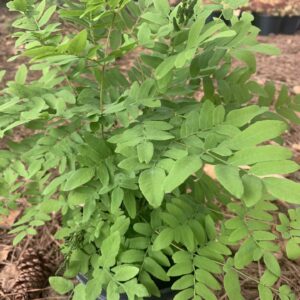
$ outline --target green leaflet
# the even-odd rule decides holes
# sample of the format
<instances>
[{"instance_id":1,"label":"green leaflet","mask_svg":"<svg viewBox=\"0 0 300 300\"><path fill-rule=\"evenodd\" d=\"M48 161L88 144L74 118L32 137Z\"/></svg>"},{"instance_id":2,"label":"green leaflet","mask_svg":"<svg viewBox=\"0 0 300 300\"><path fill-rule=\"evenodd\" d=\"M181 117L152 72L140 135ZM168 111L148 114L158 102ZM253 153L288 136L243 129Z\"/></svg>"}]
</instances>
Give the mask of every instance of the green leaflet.
<instances>
[{"instance_id":1,"label":"green leaflet","mask_svg":"<svg viewBox=\"0 0 300 300\"><path fill-rule=\"evenodd\" d=\"M73 289L74 287L72 281L65 279L61 277L50 277L49 280L49 282L52 288L61 295L63 295L67 293Z\"/></svg>"},{"instance_id":2,"label":"green leaflet","mask_svg":"<svg viewBox=\"0 0 300 300\"><path fill-rule=\"evenodd\" d=\"M149 296L149 293L147 289L143 285L138 283L136 279L134 279L124 283L124 289L129 299L141 298L142 299Z\"/></svg>"},{"instance_id":3,"label":"green leaflet","mask_svg":"<svg viewBox=\"0 0 300 300\"><path fill-rule=\"evenodd\" d=\"M165 76L174 68L175 57L173 56L166 58L157 68L155 72L155 75L157 79L158 80L162 79Z\"/></svg>"},{"instance_id":4,"label":"green leaflet","mask_svg":"<svg viewBox=\"0 0 300 300\"><path fill-rule=\"evenodd\" d=\"M83 30L75 36L69 43L68 48L70 54L79 55L84 51L87 43L87 30Z\"/></svg>"},{"instance_id":5,"label":"green leaflet","mask_svg":"<svg viewBox=\"0 0 300 300\"><path fill-rule=\"evenodd\" d=\"M268 252L266 253L265 253L263 258L264 260L264 262L268 270L278 277L280 277L281 273L281 269L279 264L277 260L274 256L274 255Z\"/></svg>"},{"instance_id":6,"label":"green leaflet","mask_svg":"<svg viewBox=\"0 0 300 300\"><path fill-rule=\"evenodd\" d=\"M86 286L82 284L78 284L78 286L77 284L73 291L73 300L80 300L84 299L86 292L85 294L86 289Z\"/></svg>"},{"instance_id":7,"label":"green leaflet","mask_svg":"<svg viewBox=\"0 0 300 300\"><path fill-rule=\"evenodd\" d=\"M146 236L151 237L151 236L153 232L153 230L149 223L135 223L133 227L134 231L142 235Z\"/></svg>"},{"instance_id":8,"label":"green leaflet","mask_svg":"<svg viewBox=\"0 0 300 300\"><path fill-rule=\"evenodd\" d=\"M222 123L223 123L225 115L225 109L223 105L218 105L220 106L215 107L213 114L213 125L218 125Z\"/></svg>"},{"instance_id":9,"label":"green leaflet","mask_svg":"<svg viewBox=\"0 0 300 300\"><path fill-rule=\"evenodd\" d=\"M136 276L139 272L139 268L133 266L127 265L121 265L112 269L115 274L114 276L114 280L120 281L122 282L127 281L131 279Z\"/></svg>"},{"instance_id":10,"label":"green leaflet","mask_svg":"<svg viewBox=\"0 0 300 300\"><path fill-rule=\"evenodd\" d=\"M181 243L189 250L187 251L193 252L195 249L195 241L194 234L191 228L186 224L184 224L178 228Z\"/></svg>"},{"instance_id":11,"label":"green leaflet","mask_svg":"<svg viewBox=\"0 0 300 300\"><path fill-rule=\"evenodd\" d=\"M203 284L201 283L196 283L196 290L197 294L201 296L203 298L209 300L217 300L217 299L214 293L208 288Z\"/></svg>"},{"instance_id":12,"label":"green leaflet","mask_svg":"<svg viewBox=\"0 0 300 300\"><path fill-rule=\"evenodd\" d=\"M221 290L221 286L220 284L215 278L212 274L205 270L199 269L197 270L196 270L195 274L197 281L198 281L204 284L208 287L214 290Z\"/></svg>"},{"instance_id":13,"label":"green leaflet","mask_svg":"<svg viewBox=\"0 0 300 300\"><path fill-rule=\"evenodd\" d=\"M23 63L19 68L15 76L15 79L16 83L23 84L24 84L27 78L28 70L27 68Z\"/></svg>"},{"instance_id":14,"label":"green leaflet","mask_svg":"<svg viewBox=\"0 0 300 300\"><path fill-rule=\"evenodd\" d=\"M66 181L70 174L65 174L56 178L44 189L42 194L44 195L48 195L52 194L57 190L58 186L59 186Z\"/></svg>"},{"instance_id":15,"label":"green leaflet","mask_svg":"<svg viewBox=\"0 0 300 300\"><path fill-rule=\"evenodd\" d=\"M261 162L272 161L276 161L290 159L293 155L291 150L280 146L271 145L262 146L246 148L236 152L233 156L229 158L228 162L235 166L250 165Z\"/></svg>"},{"instance_id":16,"label":"green leaflet","mask_svg":"<svg viewBox=\"0 0 300 300\"><path fill-rule=\"evenodd\" d=\"M13 240L13 246L15 246L21 242L27 235L27 232L23 231L22 231L16 235Z\"/></svg>"},{"instance_id":17,"label":"green leaflet","mask_svg":"<svg viewBox=\"0 0 300 300\"><path fill-rule=\"evenodd\" d=\"M235 150L240 150L244 148L250 147L275 138L279 136L287 129L287 125L283 122L274 120L267 120L265 121L261 121L257 122L250 126L239 134L234 137L229 141L228 140L227 146Z\"/></svg>"},{"instance_id":18,"label":"green leaflet","mask_svg":"<svg viewBox=\"0 0 300 300\"><path fill-rule=\"evenodd\" d=\"M124 192L122 188L118 187L117 187L112 191L111 198L111 210L113 213L116 212L121 205L124 198Z\"/></svg>"},{"instance_id":19,"label":"green leaflet","mask_svg":"<svg viewBox=\"0 0 300 300\"><path fill-rule=\"evenodd\" d=\"M238 228L237 228L232 232L231 233L229 237L229 241L234 243L239 242L248 236L249 234L248 230L244 224L242 224L242 226Z\"/></svg>"},{"instance_id":20,"label":"green leaflet","mask_svg":"<svg viewBox=\"0 0 300 300\"><path fill-rule=\"evenodd\" d=\"M25 12L27 7L27 1L25 0L14 0L13 3L15 8L18 10Z\"/></svg>"},{"instance_id":21,"label":"green leaflet","mask_svg":"<svg viewBox=\"0 0 300 300\"><path fill-rule=\"evenodd\" d=\"M234 257L234 264L235 268L239 269L239 270L244 268L248 265L253 261L253 254L254 252L257 248L257 246L254 240L252 238L244 241L237 252Z\"/></svg>"},{"instance_id":22,"label":"green leaflet","mask_svg":"<svg viewBox=\"0 0 300 300\"><path fill-rule=\"evenodd\" d=\"M274 234L270 232L266 231L254 231L252 234L253 238L257 241L270 241L278 239L276 238L278 237Z\"/></svg>"},{"instance_id":23,"label":"green leaflet","mask_svg":"<svg viewBox=\"0 0 300 300\"><path fill-rule=\"evenodd\" d=\"M158 11L164 15L166 16L168 15L170 10L170 6L168 0L154 0L154 5L157 11Z\"/></svg>"},{"instance_id":24,"label":"green leaflet","mask_svg":"<svg viewBox=\"0 0 300 300\"><path fill-rule=\"evenodd\" d=\"M194 265L201 269L203 269L211 273L217 274L221 274L222 272L222 270L219 264L213 260L203 256L195 256L194 259Z\"/></svg>"},{"instance_id":25,"label":"green leaflet","mask_svg":"<svg viewBox=\"0 0 300 300\"><path fill-rule=\"evenodd\" d=\"M156 297L160 297L160 291L153 280L151 276L145 271L143 271L140 273L139 280L148 290L151 295L155 295Z\"/></svg>"},{"instance_id":26,"label":"green leaflet","mask_svg":"<svg viewBox=\"0 0 300 300\"><path fill-rule=\"evenodd\" d=\"M241 291L239 278L237 273L232 269L231 269L225 274L224 279L224 287L229 300L240 300L244 299L241 294Z\"/></svg>"},{"instance_id":27,"label":"green leaflet","mask_svg":"<svg viewBox=\"0 0 300 300\"><path fill-rule=\"evenodd\" d=\"M102 287L103 286L99 285L99 280L96 275L93 279L88 281L86 285L85 296L86 299L96 299L101 292L102 291Z\"/></svg>"},{"instance_id":28,"label":"green leaflet","mask_svg":"<svg viewBox=\"0 0 300 300\"><path fill-rule=\"evenodd\" d=\"M185 275L183 276L182 276L177 280L174 283L171 288L173 290L183 290L188 288L194 285L194 276L192 275Z\"/></svg>"},{"instance_id":29,"label":"green leaflet","mask_svg":"<svg viewBox=\"0 0 300 300\"><path fill-rule=\"evenodd\" d=\"M242 197L242 199L245 203L247 207L251 207L258 203L262 198L263 194L263 185L262 180L254 176L248 175L244 175L242 178L244 189L244 193Z\"/></svg>"},{"instance_id":30,"label":"green leaflet","mask_svg":"<svg viewBox=\"0 0 300 300\"><path fill-rule=\"evenodd\" d=\"M193 272L193 266L191 262L192 261L185 261L187 262L178 263L172 266L168 271L168 276L175 277L184 275L189 274Z\"/></svg>"},{"instance_id":31,"label":"green leaflet","mask_svg":"<svg viewBox=\"0 0 300 300\"><path fill-rule=\"evenodd\" d=\"M156 238L153 244L153 249L154 251L158 251L166 248L170 246L170 245L174 239L175 235L175 231L174 230L170 228L165 228L167 229L162 230Z\"/></svg>"},{"instance_id":32,"label":"green leaflet","mask_svg":"<svg viewBox=\"0 0 300 300\"><path fill-rule=\"evenodd\" d=\"M110 281L107 287L107 298L113 300L119 300L120 298L120 296L118 290L118 286L114 281Z\"/></svg>"},{"instance_id":33,"label":"green leaflet","mask_svg":"<svg viewBox=\"0 0 300 300\"><path fill-rule=\"evenodd\" d=\"M215 224L211 216L209 215L208 214L205 218L205 227L207 235L210 241L211 240L215 240L217 235Z\"/></svg>"},{"instance_id":34,"label":"green leaflet","mask_svg":"<svg viewBox=\"0 0 300 300\"><path fill-rule=\"evenodd\" d=\"M119 258L122 263L131 263L142 262L144 258L144 252L140 250L131 249L122 253Z\"/></svg>"},{"instance_id":35,"label":"green leaflet","mask_svg":"<svg viewBox=\"0 0 300 300\"><path fill-rule=\"evenodd\" d=\"M257 44L259 45L251 46L249 50L251 49L253 51L265 54L272 55L279 55L280 53L280 49L275 46L271 44Z\"/></svg>"},{"instance_id":36,"label":"green leaflet","mask_svg":"<svg viewBox=\"0 0 300 300\"><path fill-rule=\"evenodd\" d=\"M63 187L63 190L66 191L70 191L78 187L83 185L88 182L93 178L95 171L95 169L93 168L82 168L75 171L72 171L69 175L69 177Z\"/></svg>"},{"instance_id":37,"label":"green leaflet","mask_svg":"<svg viewBox=\"0 0 300 300\"><path fill-rule=\"evenodd\" d=\"M159 207L160 206L162 202L164 197L164 193L162 184L164 181L166 176L164 170L160 168L154 167L152 168L144 171L140 174L139 179L139 185L142 192L145 197L151 206L155 207Z\"/></svg>"},{"instance_id":38,"label":"green leaflet","mask_svg":"<svg viewBox=\"0 0 300 300\"><path fill-rule=\"evenodd\" d=\"M242 181L239 174L239 169L235 167L231 166L221 165L216 165L215 170L217 178L224 188L230 192L231 194L237 198L241 198L244 192L243 182Z\"/></svg>"},{"instance_id":39,"label":"green leaflet","mask_svg":"<svg viewBox=\"0 0 300 300\"><path fill-rule=\"evenodd\" d=\"M44 13L38 22L39 27L43 27L49 20L55 12L57 8L54 4L53 6L49 7Z\"/></svg>"},{"instance_id":40,"label":"green leaflet","mask_svg":"<svg viewBox=\"0 0 300 300\"><path fill-rule=\"evenodd\" d=\"M153 143L149 142L143 142L137 146L137 151L139 160L142 164L144 161L147 165L151 160L153 156L154 150L154 148Z\"/></svg>"},{"instance_id":41,"label":"green leaflet","mask_svg":"<svg viewBox=\"0 0 300 300\"><path fill-rule=\"evenodd\" d=\"M101 246L101 251L102 257L101 255L102 264L103 266L110 267L114 265L116 260L117 255L119 251L121 242L120 233L117 231L108 236L103 242Z\"/></svg>"},{"instance_id":42,"label":"green leaflet","mask_svg":"<svg viewBox=\"0 0 300 300\"><path fill-rule=\"evenodd\" d=\"M77 205L83 205L87 202L91 200L95 197L95 193L94 189L87 187L80 187L72 191L71 192L68 196L68 203L70 206Z\"/></svg>"},{"instance_id":43,"label":"green leaflet","mask_svg":"<svg viewBox=\"0 0 300 300\"><path fill-rule=\"evenodd\" d=\"M146 47L153 47L154 44L152 39L151 38L151 30L147 24L145 23L144 23L140 26L137 37L140 44Z\"/></svg>"},{"instance_id":44,"label":"green leaflet","mask_svg":"<svg viewBox=\"0 0 300 300\"><path fill-rule=\"evenodd\" d=\"M136 206L136 200L134 195L133 192L129 191L126 191L124 197L123 202L126 209L130 217L133 219L135 218L136 214L137 207Z\"/></svg>"},{"instance_id":45,"label":"green leaflet","mask_svg":"<svg viewBox=\"0 0 300 300\"><path fill-rule=\"evenodd\" d=\"M213 124L213 117L215 109L215 108L214 104L210 101L205 101L203 104L203 106L201 108L199 120L199 127L202 129L208 129L212 128Z\"/></svg>"},{"instance_id":46,"label":"green leaflet","mask_svg":"<svg viewBox=\"0 0 300 300\"><path fill-rule=\"evenodd\" d=\"M295 162L287 160L286 160L281 161L263 162L254 165L250 170L249 173L258 176L262 176L276 174L287 174L295 172L299 169L299 165Z\"/></svg>"},{"instance_id":47,"label":"green leaflet","mask_svg":"<svg viewBox=\"0 0 300 300\"><path fill-rule=\"evenodd\" d=\"M233 30L228 30L220 32L209 38L204 42L209 42L213 41L217 39L226 38L230 38L235 36L236 34L237 33Z\"/></svg>"},{"instance_id":48,"label":"green leaflet","mask_svg":"<svg viewBox=\"0 0 300 300\"><path fill-rule=\"evenodd\" d=\"M183 123L180 130L180 135L182 138L191 136L192 135L196 133L199 129L199 114L197 111L193 111L188 114L186 119Z\"/></svg>"},{"instance_id":49,"label":"green leaflet","mask_svg":"<svg viewBox=\"0 0 300 300\"><path fill-rule=\"evenodd\" d=\"M247 50L241 49L234 49L230 54L234 57L238 59L239 60L243 61L250 69L251 70L256 71L256 60L255 55L251 52Z\"/></svg>"},{"instance_id":50,"label":"green leaflet","mask_svg":"<svg viewBox=\"0 0 300 300\"><path fill-rule=\"evenodd\" d=\"M223 23L219 22L221 23L209 24L207 25L205 29L206 29L201 35L198 40L198 45L204 42L209 38L213 36L213 34L222 29L225 27L224 23ZM212 26L209 26L210 25Z\"/></svg>"},{"instance_id":51,"label":"green leaflet","mask_svg":"<svg viewBox=\"0 0 300 300\"><path fill-rule=\"evenodd\" d=\"M261 300L273 300L273 294L270 288L267 287L261 284L258 285L259 295Z\"/></svg>"},{"instance_id":52,"label":"green leaflet","mask_svg":"<svg viewBox=\"0 0 300 300\"><path fill-rule=\"evenodd\" d=\"M174 298L174 300L187 300L191 299L194 295L194 289L190 288L185 290L184 290L178 293Z\"/></svg>"},{"instance_id":53,"label":"green leaflet","mask_svg":"<svg viewBox=\"0 0 300 300\"><path fill-rule=\"evenodd\" d=\"M261 114L262 114L267 111L267 108L262 108L256 105L251 105L253 106L249 106L242 108L230 111L227 115L226 118L226 123L237 127L241 127L249 123L252 119Z\"/></svg>"},{"instance_id":54,"label":"green leaflet","mask_svg":"<svg viewBox=\"0 0 300 300\"><path fill-rule=\"evenodd\" d=\"M187 178L197 171L202 167L202 162L200 158L196 156L186 156L176 161L176 162L170 171L168 175L163 183L164 189L165 192L168 193L172 192L175 188L182 184Z\"/></svg>"},{"instance_id":55,"label":"green leaflet","mask_svg":"<svg viewBox=\"0 0 300 300\"><path fill-rule=\"evenodd\" d=\"M197 47L199 42L198 42L200 34L202 29L205 24L205 20L206 18L202 15L197 18L197 19L193 24L190 29L187 44L187 48L193 48Z\"/></svg>"},{"instance_id":56,"label":"green leaflet","mask_svg":"<svg viewBox=\"0 0 300 300\"><path fill-rule=\"evenodd\" d=\"M144 261L144 269L152 275L157 278L163 281L169 281L169 277L168 276L164 270L156 261L149 257L146 257Z\"/></svg>"},{"instance_id":57,"label":"green leaflet","mask_svg":"<svg viewBox=\"0 0 300 300\"><path fill-rule=\"evenodd\" d=\"M274 275L275 274L270 271L271 270L266 269L262 276L260 280L260 283L268 287L270 287L274 285L278 279L278 276ZM262 253L259 253L259 255L262 255Z\"/></svg>"},{"instance_id":58,"label":"green leaflet","mask_svg":"<svg viewBox=\"0 0 300 300\"><path fill-rule=\"evenodd\" d=\"M292 239L288 241L286 245L286 252L289 259L294 260L298 260L300 257L300 246L296 239Z\"/></svg>"},{"instance_id":59,"label":"green leaflet","mask_svg":"<svg viewBox=\"0 0 300 300\"><path fill-rule=\"evenodd\" d=\"M289 203L298 204L300 204L300 184L297 183L287 179L275 178L270 178L264 178L263 180L268 192L277 199L285 201Z\"/></svg>"}]
</instances>

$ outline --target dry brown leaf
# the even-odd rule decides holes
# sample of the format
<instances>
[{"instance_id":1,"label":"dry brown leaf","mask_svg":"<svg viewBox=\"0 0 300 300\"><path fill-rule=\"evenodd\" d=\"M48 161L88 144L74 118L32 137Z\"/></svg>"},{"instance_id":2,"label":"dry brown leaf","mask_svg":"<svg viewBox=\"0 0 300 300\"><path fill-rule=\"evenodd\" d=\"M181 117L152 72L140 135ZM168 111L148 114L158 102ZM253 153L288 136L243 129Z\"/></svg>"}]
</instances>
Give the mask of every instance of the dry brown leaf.
<instances>
[{"instance_id":1,"label":"dry brown leaf","mask_svg":"<svg viewBox=\"0 0 300 300\"><path fill-rule=\"evenodd\" d=\"M294 149L300 151L300 144L293 144L292 147Z\"/></svg>"},{"instance_id":2,"label":"dry brown leaf","mask_svg":"<svg viewBox=\"0 0 300 300\"><path fill-rule=\"evenodd\" d=\"M9 254L12 249L12 247L7 245L0 245L0 262L2 262L6 260Z\"/></svg>"},{"instance_id":3,"label":"dry brown leaf","mask_svg":"<svg viewBox=\"0 0 300 300\"><path fill-rule=\"evenodd\" d=\"M11 292L13 287L15 284L16 280L18 277L19 272L15 264L8 264L1 270L0 275L0 279L1 287L5 293L9 293Z\"/></svg>"},{"instance_id":4,"label":"dry brown leaf","mask_svg":"<svg viewBox=\"0 0 300 300\"><path fill-rule=\"evenodd\" d=\"M9 229L15 222L16 218L20 215L21 211L19 210L13 210L15 211L11 211L9 215L6 217L0 219L0 228L4 228Z\"/></svg>"},{"instance_id":5,"label":"dry brown leaf","mask_svg":"<svg viewBox=\"0 0 300 300\"><path fill-rule=\"evenodd\" d=\"M204 172L213 179L215 180L217 178L216 176L215 169L214 165L206 164L204 167Z\"/></svg>"},{"instance_id":6,"label":"dry brown leaf","mask_svg":"<svg viewBox=\"0 0 300 300\"><path fill-rule=\"evenodd\" d=\"M294 86L293 90L295 92L293 93L300 94L300 86Z\"/></svg>"}]
</instances>

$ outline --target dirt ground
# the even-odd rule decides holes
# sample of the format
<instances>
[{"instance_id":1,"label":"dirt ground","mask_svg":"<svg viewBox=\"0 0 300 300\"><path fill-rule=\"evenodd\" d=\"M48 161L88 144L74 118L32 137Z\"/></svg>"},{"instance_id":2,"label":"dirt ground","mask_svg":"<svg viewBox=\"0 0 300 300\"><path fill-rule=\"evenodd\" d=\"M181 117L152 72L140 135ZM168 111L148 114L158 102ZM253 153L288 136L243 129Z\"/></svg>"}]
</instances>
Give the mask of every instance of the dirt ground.
<instances>
[{"instance_id":1,"label":"dirt ground","mask_svg":"<svg viewBox=\"0 0 300 300\"><path fill-rule=\"evenodd\" d=\"M55 218L38 236L33 239L29 239L16 248L11 246L12 236L8 234L9 229L13 223L19 216L21 212L17 211L12 213L7 219L0 221L0 300L5 300L14 299L16 278L22 276L22 268L29 269L37 266L28 265L28 261L32 260L36 262L38 266L38 271L42 278L54 274L61 262L61 257L58 251L58 246L54 241L53 234L59 225L59 218ZM260 37L260 40L267 43L273 43L279 47L282 51L281 57L274 57L258 56L258 70L256 78L262 83L268 80L274 80L277 85L286 84L292 93L300 93L300 34L292 36L279 35L279 36ZM12 21L12 15L8 16L7 11L0 3L0 70L7 70L5 81L11 80L20 62L7 62L8 58L16 54L14 48L14 42L11 37L12 33L11 25ZM283 268L283 277L297 289L300 287L300 270L299 266L282 260ZM39 287L34 287L26 288L32 291L31 295L31 299L39 299L60 300L68 298L56 295L47 285L45 280ZM285 142L294 152L296 161L300 162L300 126L293 126L285 138ZM256 299L258 295L254 292L254 287L245 279L243 288L247 290L247 300ZM13 139L19 139L29 133L25 130L16 130ZM23 279L20 284L26 282L33 282L32 278ZM122 66L128 65L128 61L122 60ZM5 141L0 142L0 148L5 146ZM47 261L49 261L55 262L50 267ZM15 300L28 300L25 298L15 298ZM31 252L38 247L40 252ZM4 85L4 83L0 83L0 90ZM299 180L300 176L296 174L295 178ZM226 299L224 296L219 299ZM49 252L49 248L53 249Z\"/></svg>"}]
</instances>

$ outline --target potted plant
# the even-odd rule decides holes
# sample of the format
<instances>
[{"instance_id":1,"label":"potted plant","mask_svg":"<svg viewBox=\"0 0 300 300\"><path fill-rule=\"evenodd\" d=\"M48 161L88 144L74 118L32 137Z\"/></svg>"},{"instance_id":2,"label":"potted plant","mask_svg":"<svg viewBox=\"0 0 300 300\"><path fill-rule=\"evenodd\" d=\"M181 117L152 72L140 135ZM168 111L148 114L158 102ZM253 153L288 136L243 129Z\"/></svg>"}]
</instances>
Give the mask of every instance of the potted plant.
<instances>
[{"instance_id":1,"label":"potted plant","mask_svg":"<svg viewBox=\"0 0 300 300\"><path fill-rule=\"evenodd\" d=\"M72 292L73 299L124 299L134 300L157 296L166 299L170 296L160 296L166 287L175 294L174 299L217 299L223 286L230 300L243 299L239 281L249 277L246 268L253 262L261 264L263 276L254 279L261 299L272 299L274 293L284 299L297 299L280 275L280 266L276 255L280 248L277 242L284 239L289 259L299 259L299 212L291 209L288 215L277 211L278 199L293 204L300 204L300 185L282 176L298 170L298 165L291 160L292 152L281 145L280 136L287 130L290 120L295 121L299 98L290 98L285 87L275 101L273 84L260 85L251 78L256 69L255 52L277 55L279 51L270 45L261 44L256 40L258 32L251 24L253 17L247 12L238 19L232 15L230 28L220 18L205 24L214 7L201 5L201 1L188 1L171 9L168 1L152 0L66 1L60 9L44 1L14 0L9 3L10 10L21 12L14 25L19 31L14 34L19 55L30 59L30 68L22 65L1 95L0 116L0 134L8 139L7 148L0 151L1 214L19 205L19 197L26 198L28 205L15 225L15 244L32 235L56 213L61 213L62 225L55 237L62 242L62 251L66 260L64 273L50 278L51 286L61 294ZM123 74L116 61L136 49L140 49L136 56L135 65ZM32 130L32 135L18 141L9 140L11 130L23 125ZM231 16L232 1L223 1L221 10ZM27 81L27 73L37 71L39 78ZM77 275L82 283L74 286L72 279ZM196 95L200 89L204 93L200 102ZM72 24L73 31L64 29L65 24ZM207 173L207 167L214 168L214 174ZM232 64L237 59L241 64Z\"/></svg>"},{"instance_id":2,"label":"potted plant","mask_svg":"<svg viewBox=\"0 0 300 300\"><path fill-rule=\"evenodd\" d=\"M249 9L253 12L254 18L254 25L261 29L260 33L261 35L278 34L280 33L281 27L282 18L280 14L282 10L285 6L285 1L281 0L252 0L249 5Z\"/></svg>"},{"instance_id":3,"label":"potted plant","mask_svg":"<svg viewBox=\"0 0 300 300\"><path fill-rule=\"evenodd\" d=\"M300 23L300 2L296 0L288 0L282 10L281 14L283 17L281 29L282 34L294 34L299 29Z\"/></svg>"}]
</instances>

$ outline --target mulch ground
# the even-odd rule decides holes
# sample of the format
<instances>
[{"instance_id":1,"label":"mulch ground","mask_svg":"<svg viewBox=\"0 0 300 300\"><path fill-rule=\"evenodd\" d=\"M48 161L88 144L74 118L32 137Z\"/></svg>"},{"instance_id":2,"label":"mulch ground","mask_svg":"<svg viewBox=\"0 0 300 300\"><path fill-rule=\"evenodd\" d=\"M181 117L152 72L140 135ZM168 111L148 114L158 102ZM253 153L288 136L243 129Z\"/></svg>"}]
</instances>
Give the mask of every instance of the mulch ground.
<instances>
[{"instance_id":1,"label":"mulch ground","mask_svg":"<svg viewBox=\"0 0 300 300\"><path fill-rule=\"evenodd\" d=\"M7 219L0 221L0 299L7 300L15 299L16 300L39 299L60 300L69 298L59 296L52 291L47 284L47 276L54 274L62 263L62 258L59 252L59 245L54 241L53 235L59 226L59 217L54 217L52 221L42 228L37 236L28 239L16 247L12 247L12 242L13 236L8 233L14 221L18 219L21 213L19 210L11 213ZM286 36L282 35L265 37L260 37L261 42L272 43L278 46L282 51L282 55L279 57L258 56L258 69L256 77L258 81L262 83L269 80L275 81L276 85L286 84L292 93L300 93L300 34L292 36ZM0 90L4 87L6 82L14 78L14 74L21 60L8 63L7 59L16 54L14 48L14 42L11 37L12 33L11 24L13 19L13 15L8 15L6 8L0 6L0 70L7 70L4 82L0 83ZM283 271L280 281L289 283L298 294L300 300L300 265L290 262L283 257L280 261ZM293 126L290 131L285 137L285 144L292 149L294 153L296 162L300 163L300 126ZM21 283L28 282L41 281L38 287L26 286L30 292L20 298L15 298L17 278L21 279ZM257 294L256 287L250 280L244 277L243 284L243 290L247 300L259 299ZM41 276L38 278L22 278L22 270L36 268ZM29 134L28 130L22 128L14 131L10 139L19 140ZM261 274L263 266L255 265L249 269L251 275L258 278ZM120 62L121 67L126 69L131 63L134 55L126 59L122 59ZM6 138L0 141L0 149L5 148ZM293 178L300 181L300 173L296 173ZM225 294L218 299L227 299ZM34 260L35 264L27 263ZM46 262L51 261L51 266Z\"/></svg>"}]
</instances>

